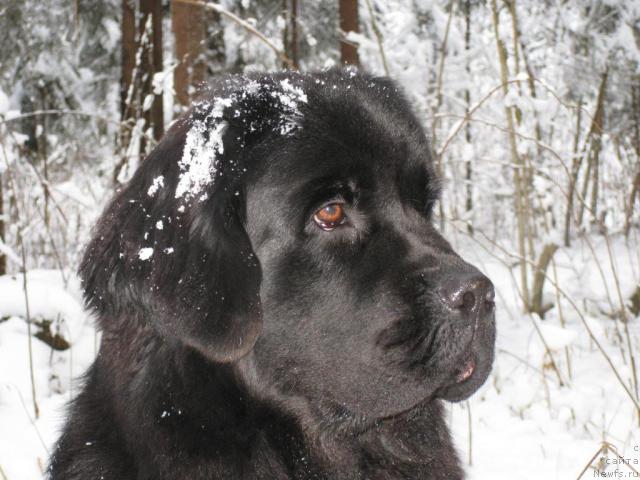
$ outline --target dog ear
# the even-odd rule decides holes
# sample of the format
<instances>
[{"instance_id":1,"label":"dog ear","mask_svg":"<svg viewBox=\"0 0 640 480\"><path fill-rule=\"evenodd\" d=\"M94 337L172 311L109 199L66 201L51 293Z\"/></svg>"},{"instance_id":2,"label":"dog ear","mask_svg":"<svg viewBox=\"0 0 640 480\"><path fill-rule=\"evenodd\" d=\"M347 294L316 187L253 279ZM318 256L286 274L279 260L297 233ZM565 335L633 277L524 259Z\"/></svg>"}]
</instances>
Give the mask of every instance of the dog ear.
<instances>
[{"instance_id":1,"label":"dog ear","mask_svg":"<svg viewBox=\"0 0 640 480\"><path fill-rule=\"evenodd\" d=\"M112 332L149 326L169 341L177 341L194 348L214 361L227 362L240 358L252 348L261 330L262 320L259 294L261 270L244 227L244 178L252 157L252 147L274 132L283 135L295 129L295 101L307 101L303 93L285 80L256 82L252 80L240 86L233 84L212 100L200 102L168 132L160 143L142 163L128 184L116 195L101 217L83 258L80 270L87 303L97 311L101 328Z\"/></svg>"}]
</instances>

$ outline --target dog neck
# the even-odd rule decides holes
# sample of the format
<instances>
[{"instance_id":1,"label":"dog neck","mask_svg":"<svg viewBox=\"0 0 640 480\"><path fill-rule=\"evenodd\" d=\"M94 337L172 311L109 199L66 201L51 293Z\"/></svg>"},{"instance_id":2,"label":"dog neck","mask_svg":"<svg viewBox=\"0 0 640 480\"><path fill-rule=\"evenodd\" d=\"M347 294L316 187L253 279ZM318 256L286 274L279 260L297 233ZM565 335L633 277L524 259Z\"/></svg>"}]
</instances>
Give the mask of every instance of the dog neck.
<instances>
[{"instance_id":1,"label":"dog neck","mask_svg":"<svg viewBox=\"0 0 640 480\"><path fill-rule=\"evenodd\" d=\"M311 464L322 473L317 478L345 479L358 478L377 478L384 479L407 478L438 478L438 471L447 471L449 480L457 478L454 474L463 475L451 441L449 430L443 420L443 404L437 399L428 400L409 411L382 419L373 419L346 411L341 407L320 401L311 402L300 395L284 394L277 386L266 384L256 368L254 355L249 354L234 365L233 371L236 380L249 395L271 410L287 417L283 422L290 426L289 436L297 438L297 449L286 448L279 451L286 456L296 453L300 458L291 458L289 463L299 464L305 458L307 472ZM276 445L282 439L275 439Z\"/></svg>"},{"instance_id":2,"label":"dog neck","mask_svg":"<svg viewBox=\"0 0 640 480\"><path fill-rule=\"evenodd\" d=\"M412 410L392 418L373 420L342 411L331 405L312 402L300 396L285 395L273 385L266 384L257 373L251 354L233 364L212 363L194 351L158 338L143 345L124 341L121 333L115 337L105 336L99 362L105 362L113 374L109 381L112 392L119 392L112 400L122 404L112 410L127 413L115 421L126 425L122 432L137 432L135 437L124 439L133 455L145 459L139 463L156 465L162 472L172 472L172 465L188 454L194 469L193 479L200 478L195 472L227 472L230 478L283 478L354 479L438 478L438 472L460 472L458 478L463 478L457 459L453 455L448 429L442 420L442 406L439 401L428 401ZM256 468L265 469L257 459L269 458L270 472L247 474L246 456L256 460ZM149 451L147 445L161 446L165 451ZM132 337L149 339L151 333ZM119 361L114 361L114 352L118 352Z\"/></svg>"}]
</instances>

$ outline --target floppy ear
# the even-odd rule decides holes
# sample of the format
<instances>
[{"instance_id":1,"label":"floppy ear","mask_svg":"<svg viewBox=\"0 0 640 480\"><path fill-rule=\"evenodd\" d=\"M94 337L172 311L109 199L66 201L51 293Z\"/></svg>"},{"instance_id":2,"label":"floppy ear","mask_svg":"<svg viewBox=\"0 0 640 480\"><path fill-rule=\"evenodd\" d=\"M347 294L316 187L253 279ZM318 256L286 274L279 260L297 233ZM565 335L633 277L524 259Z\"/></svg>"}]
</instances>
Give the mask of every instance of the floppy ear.
<instances>
[{"instance_id":1,"label":"floppy ear","mask_svg":"<svg viewBox=\"0 0 640 480\"><path fill-rule=\"evenodd\" d=\"M266 86L251 81L235 93L200 103L168 132L161 142L143 162L130 181L114 198L101 217L83 258L80 270L87 303L97 310L101 329L115 332L131 325L135 328L151 327L169 341L177 341L196 349L214 361L232 361L246 354L253 347L262 325L260 297L261 269L244 228L244 174L247 170L252 148L271 132L283 135L294 129L292 100L307 101L305 96L284 81Z\"/></svg>"}]
</instances>

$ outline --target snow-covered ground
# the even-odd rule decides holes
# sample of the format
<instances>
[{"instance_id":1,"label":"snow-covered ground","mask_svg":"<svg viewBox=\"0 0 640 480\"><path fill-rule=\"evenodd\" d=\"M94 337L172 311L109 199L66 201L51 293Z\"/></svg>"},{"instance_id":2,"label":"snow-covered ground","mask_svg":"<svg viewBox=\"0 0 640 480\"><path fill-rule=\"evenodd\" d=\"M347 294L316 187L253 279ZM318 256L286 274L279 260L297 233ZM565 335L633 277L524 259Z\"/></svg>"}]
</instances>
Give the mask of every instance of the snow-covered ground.
<instances>
[{"instance_id":1,"label":"snow-covered ground","mask_svg":"<svg viewBox=\"0 0 640 480\"><path fill-rule=\"evenodd\" d=\"M486 384L467 402L450 407L454 435L461 455L468 467L469 478L474 480L495 479L576 479L606 441L613 445L635 471L640 471L640 420L632 402L603 355L590 337L581 315L630 390L632 370L620 353L628 354L626 342L621 322L610 318L611 310L607 290L615 309L619 309L614 280L604 238L590 238L595 256L584 242L577 241L575 248L558 250L555 259L559 287L579 308L579 314L566 299L561 300L564 328L556 307L547 313L544 320L520 313L518 295L512 276L518 275L513 261L503 263L505 252L497 252L467 238L460 239L458 248L468 260L477 265L489 275L497 289L497 355L492 374ZM620 239L611 243L623 298L629 298L638 281L640 252ZM593 467L604 457L609 475L617 469L622 476L615 474L612 478L640 478L632 469L618 463L615 454L598 455ZM636 318L628 324L637 363L640 356L640 318ZM560 385L545 348L542 338L549 348L564 384ZM547 282L544 299L555 303L554 287ZM591 467L582 478L598 478ZM551 267L548 274L555 279ZM469 407L471 415L471 430L469 424Z\"/></svg>"},{"instance_id":2,"label":"snow-covered ground","mask_svg":"<svg viewBox=\"0 0 640 480\"><path fill-rule=\"evenodd\" d=\"M498 326L497 355L492 376L471 401L450 405L450 417L457 445L472 480L501 479L576 479L605 441L613 445L635 471L640 471L640 424L632 402L605 357L587 331L584 320L629 389L632 374L626 358L628 346L622 322L611 318L612 311L620 310L617 291L604 237L591 237L592 252L585 240L576 240L572 248L559 250L556 255L556 270L559 286L579 310L579 314L565 298L561 300L563 328L557 306L541 320L521 313L513 277L517 270L505 251L458 233L450 239L463 256L487 273L497 286L497 318ZM65 404L78 390L78 378L95 356L98 339L90 318L82 309L77 279L68 273L40 270L30 272L27 277L31 318L53 320L52 331L59 323L62 335L73 343L69 350L57 352L36 338L32 339L33 372L39 417L35 419L30 373L23 279L21 275L0 277L0 318L7 317L0 327L0 480L27 480L41 478L43 469L64 417ZM620 238L612 239L612 252L623 298L629 298L640 277L640 252ZM619 471L613 478L640 478L610 452L596 457L608 459L607 473ZM634 318L628 325L636 360L640 360L640 319ZM541 337L548 345L564 385L560 385ZM545 291L547 301L557 303L554 286L548 282ZM596 478L595 471L590 468L582 478Z\"/></svg>"},{"instance_id":3,"label":"snow-covered ground","mask_svg":"<svg viewBox=\"0 0 640 480\"><path fill-rule=\"evenodd\" d=\"M28 335L25 317L25 298L22 275L12 275L0 276L0 320L0 354L0 464L2 480L28 480L41 478L50 451L56 439L64 417L65 405L77 391L78 378L95 357L97 337L91 319L83 310L77 278L69 273L50 270L33 270L26 275L30 318L37 322L43 319L53 320L51 329L54 333L59 324L61 334L73 345L65 351L55 351L39 339L31 338L35 394L40 416L35 419L30 369ZM32 334L40 330L36 325L32 325Z\"/></svg>"}]
</instances>

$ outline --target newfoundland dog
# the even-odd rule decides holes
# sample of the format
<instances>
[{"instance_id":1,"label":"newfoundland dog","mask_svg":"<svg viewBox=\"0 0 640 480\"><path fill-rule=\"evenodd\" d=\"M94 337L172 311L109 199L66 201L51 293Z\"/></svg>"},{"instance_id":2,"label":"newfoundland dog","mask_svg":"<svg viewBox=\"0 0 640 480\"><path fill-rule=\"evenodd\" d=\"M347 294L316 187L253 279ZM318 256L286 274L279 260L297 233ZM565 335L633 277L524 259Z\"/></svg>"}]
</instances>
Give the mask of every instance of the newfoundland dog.
<instances>
[{"instance_id":1,"label":"newfoundland dog","mask_svg":"<svg viewBox=\"0 0 640 480\"><path fill-rule=\"evenodd\" d=\"M442 400L459 401L470 396L486 380L492 364L495 334L493 285L483 274L460 258L432 225L432 212L440 191L424 130L396 85L392 81L344 70L310 74L289 73L220 79L168 132L102 214L79 269L88 305L95 312L102 335L100 352L85 378L47 471L53 480L370 479L461 479L463 475L444 417Z\"/></svg>"}]
</instances>

